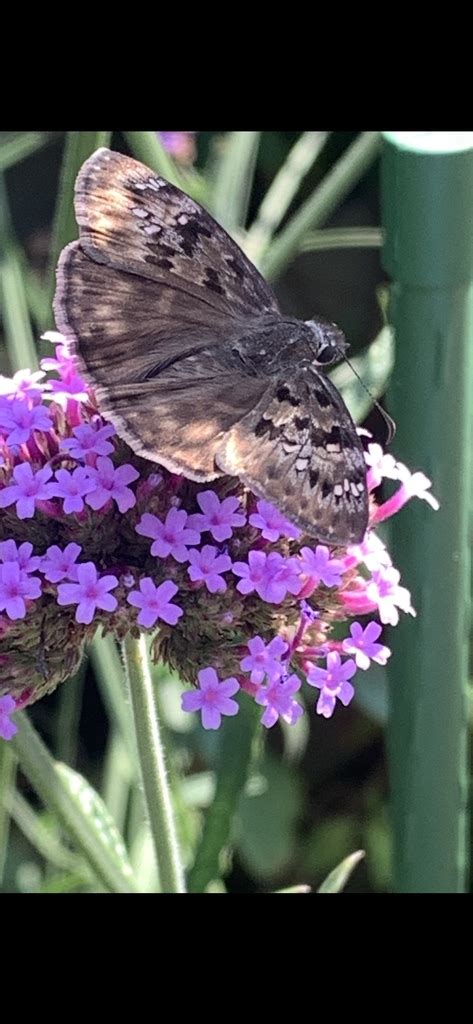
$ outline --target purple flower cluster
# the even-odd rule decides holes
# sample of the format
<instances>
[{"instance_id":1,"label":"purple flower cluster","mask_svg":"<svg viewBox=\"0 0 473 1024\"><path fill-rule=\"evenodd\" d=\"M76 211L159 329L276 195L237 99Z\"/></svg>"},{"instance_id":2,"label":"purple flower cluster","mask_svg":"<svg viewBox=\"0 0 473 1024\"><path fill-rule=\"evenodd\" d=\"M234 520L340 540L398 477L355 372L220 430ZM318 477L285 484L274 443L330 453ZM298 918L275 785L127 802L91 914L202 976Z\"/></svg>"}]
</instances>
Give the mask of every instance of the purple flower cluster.
<instances>
[{"instance_id":1,"label":"purple flower cluster","mask_svg":"<svg viewBox=\"0 0 473 1024\"><path fill-rule=\"evenodd\" d=\"M304 683L319 690L316 712L328 719L338 703L347 706L354 695L353 678L357 670L366 671L373 661L384 666L391 652L380 640L383 624L397 625L400 611L415 615L409 594L373 528L416 495L438 508L425 475L413 473L374 443L367 446L367 482L372 493L386 477L401 486L380 506L372 498L369 528L361 545L332 549L305 536L275 508L231 479L221 478L212 486L196 484L135 456L100 415L93 393L81 378L63 337L54 333L47 337L56 344L54 357L43 360L41 372L22 371L11 378L0 378L0 658L1 664L0 735L8 739L16 731L9 715L49 691L70 675L79 662L84 644L100 625L120 639L131 629L153 630L153 657L164 660L197 688L182 696L185 711L200 711L204 728L218 729L222 716L237 714L239 705L233 698L240 690L263 709L261 721L268 728L280 720L294 725L304 710L296 696ZM335 640L333 625L351 620L348 636ZM357 621L368 614L372 621Z\"/></svg>"}]
</instances>

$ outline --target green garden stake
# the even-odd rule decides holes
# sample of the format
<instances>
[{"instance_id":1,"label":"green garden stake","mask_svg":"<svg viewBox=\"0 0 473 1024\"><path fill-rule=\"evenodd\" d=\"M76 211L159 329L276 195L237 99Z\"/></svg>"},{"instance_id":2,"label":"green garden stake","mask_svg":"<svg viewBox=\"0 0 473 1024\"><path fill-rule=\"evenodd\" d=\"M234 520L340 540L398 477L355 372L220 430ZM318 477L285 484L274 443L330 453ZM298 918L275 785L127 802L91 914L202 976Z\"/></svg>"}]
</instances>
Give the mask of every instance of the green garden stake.
<instances>
[{"instance_id":1,"label":"green garden stake","mask_svg":"<svg viewBox=\"0 0 473 1024\"><path fill-rule=\"evenodd\" d=\"M390 664L391 713L388 737L394 841L394 891L406 893L464 892L467 866L467 709L466 694L470 616L469 518L471 505L471 416L473 400L473 132L385 132L384 136L383 177L384 265L392 281L390 316L395 329L397 356L388 400L398 428L392 452L413 470L422 470L432 481L432 491L440 501L440 511L434 512L424 503L414 503L392 522L393 553L405 584L410 588L417 618L406 616L396 635L395 651Z\"/></svg>"}]
</instances>

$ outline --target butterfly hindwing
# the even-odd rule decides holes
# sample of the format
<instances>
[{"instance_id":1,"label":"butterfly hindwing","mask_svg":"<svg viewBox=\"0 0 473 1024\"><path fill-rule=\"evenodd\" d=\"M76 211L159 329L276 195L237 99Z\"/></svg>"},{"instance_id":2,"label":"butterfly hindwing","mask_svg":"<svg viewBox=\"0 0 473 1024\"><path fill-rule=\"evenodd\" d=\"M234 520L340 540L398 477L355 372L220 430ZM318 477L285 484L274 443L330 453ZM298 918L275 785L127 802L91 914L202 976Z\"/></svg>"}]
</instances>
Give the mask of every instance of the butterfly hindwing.
<instances>
[{"instance_id":1,"label":"butterfly hindwing","mask_svg":"<svg viewBox=\"0 0 473 1024\"><path fill-rule=\"evenodd\" d=\"M306 372L295 372L291 378L277 380L268 388L257 407L232 427L216 457L218 465L228 474L239 476L257 494L273 503L304 531L332 544L359 543L366 531L368 520L368 503L366 485L366 467L361 443L350 415L338 391L321 373L311 368Z\"/></svg>"}]
</instances>

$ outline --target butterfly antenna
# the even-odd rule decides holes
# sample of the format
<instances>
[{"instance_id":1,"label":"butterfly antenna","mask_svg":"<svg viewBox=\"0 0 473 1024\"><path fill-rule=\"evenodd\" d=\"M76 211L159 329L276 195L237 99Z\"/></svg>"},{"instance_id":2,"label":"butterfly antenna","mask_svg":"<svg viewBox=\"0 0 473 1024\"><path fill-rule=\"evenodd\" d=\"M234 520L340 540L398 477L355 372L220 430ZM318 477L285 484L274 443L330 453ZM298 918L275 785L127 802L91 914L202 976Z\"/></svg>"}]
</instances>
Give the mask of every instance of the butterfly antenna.
<instances>
[{"instance_id":1,"label":"butterfly antenna","mask_svg":"<svg viewBox=\"0 0 473 1024\"><path fill-rule=\"evenodd\" d=\"M344 354L343 358L365 391L371 399L374 405L381 414L385 422L387 429L387 436L384 444L389 445L392 441L396 432L396 423L389 415L381 405L374 397L348 358Z\"/></svg>"}]
</instances>

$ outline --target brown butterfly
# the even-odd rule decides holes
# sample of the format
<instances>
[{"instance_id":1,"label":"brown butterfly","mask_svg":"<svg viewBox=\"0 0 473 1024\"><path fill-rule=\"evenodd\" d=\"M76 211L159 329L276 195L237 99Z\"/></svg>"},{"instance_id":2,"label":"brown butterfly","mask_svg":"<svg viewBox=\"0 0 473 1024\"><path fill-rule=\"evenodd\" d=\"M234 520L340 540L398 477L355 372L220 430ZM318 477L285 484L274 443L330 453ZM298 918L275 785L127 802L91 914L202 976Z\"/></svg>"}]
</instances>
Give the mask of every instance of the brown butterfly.
<instances>
[{"instance_id":1,"label":"brown butterfly","mask_svg":"<svg viewBox=\"0 0 473 1024\"><path fill-rule=\"evenodd\" d=\"M319 318L304 322L282 315L272 290L236 244L205 210L188 196L135 160L101 148L83 165L76 182L75 209L81 238L65 248L60 258L54 309L59 330L74 344L84 375L94 384L101 409L136 453L197 481L210 481L224 474L238 477L257 495L272 502L305 532L335 545L361 541L368 523L368 501L363 450L354 423L338 391L320 369L344 353L347 344L339 328Z\"/></svg>"}]
</instances>

